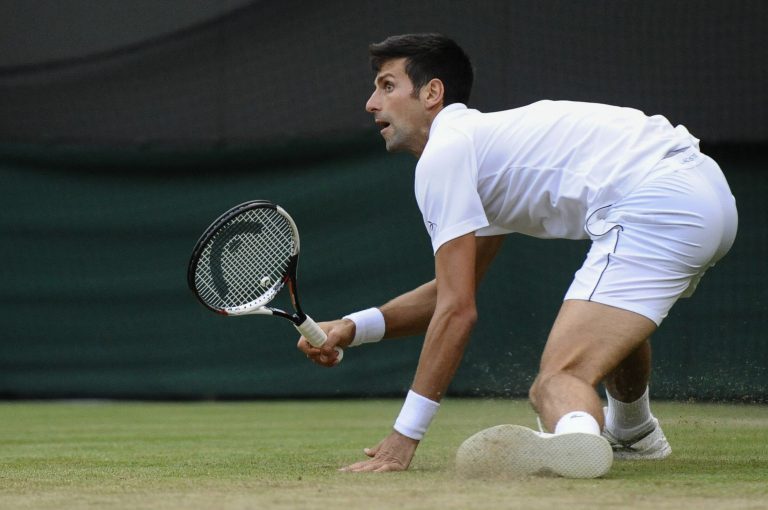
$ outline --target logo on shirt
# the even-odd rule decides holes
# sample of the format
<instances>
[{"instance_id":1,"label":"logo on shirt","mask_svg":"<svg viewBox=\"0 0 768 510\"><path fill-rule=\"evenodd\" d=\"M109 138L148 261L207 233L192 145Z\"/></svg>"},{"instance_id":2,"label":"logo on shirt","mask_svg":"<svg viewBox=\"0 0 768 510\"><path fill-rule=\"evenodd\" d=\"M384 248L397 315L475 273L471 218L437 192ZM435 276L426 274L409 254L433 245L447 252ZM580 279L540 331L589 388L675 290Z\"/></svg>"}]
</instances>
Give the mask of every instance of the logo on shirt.
<instances>
[{"instance_id":1,"label":"logo on shirt","mask_svg":"<svg viewBox=\"0 0 768 510\"><path fill-rule=\"evenodd\" d=\"M436 230L437 224L435 223L430 221L426 221L427 228L430 234L430 235L434 234L435 228Z\"/></svg>"}]
</instances>

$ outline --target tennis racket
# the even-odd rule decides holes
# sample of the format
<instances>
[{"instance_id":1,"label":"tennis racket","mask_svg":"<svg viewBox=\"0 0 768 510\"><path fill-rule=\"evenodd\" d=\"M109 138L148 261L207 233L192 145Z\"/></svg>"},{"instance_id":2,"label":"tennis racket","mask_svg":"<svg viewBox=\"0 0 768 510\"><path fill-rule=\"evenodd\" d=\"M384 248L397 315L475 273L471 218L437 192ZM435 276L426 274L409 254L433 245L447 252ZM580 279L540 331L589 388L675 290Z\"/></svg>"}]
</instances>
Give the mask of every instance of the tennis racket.
<instances>
[{"instance_id":1,"label":"tennis racket","mask_svg":"<svg viewBox=\"0 0 768 510\"><path fill-rule=\"evenodd\" d=\"M204 306L213 311L228 316L254 314L279 316L290 321L312 346L321 347L328 337L322 330L301 308L297 287L297 272L300 244L297 226L288 213L279 206L262 199L241 204L227 211L212 223L196 243L189 263L187 277L189 287ZM287 283L295 314L277 308L267 306ZM343 358L343 351L337 346L337 364Z\"/></svg>"}]
</instances>

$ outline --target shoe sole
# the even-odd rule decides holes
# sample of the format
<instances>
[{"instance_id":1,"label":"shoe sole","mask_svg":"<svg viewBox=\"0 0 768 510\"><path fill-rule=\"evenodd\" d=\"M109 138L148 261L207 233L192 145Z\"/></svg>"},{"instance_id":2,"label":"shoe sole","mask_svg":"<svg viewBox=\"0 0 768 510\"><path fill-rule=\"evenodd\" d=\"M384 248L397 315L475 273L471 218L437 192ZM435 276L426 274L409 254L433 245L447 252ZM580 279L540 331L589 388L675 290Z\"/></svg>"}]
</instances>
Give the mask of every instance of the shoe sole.
<instances>
[{"instance_id":1,"label":"shoe sole","mask_svg":"<svg viewBox=\"0 0 768 510\"><path fill-rule=\"evenodd\" d=\"M577 433L554 435L542 435L530 429L515 425L499 425L479 432L465 440L459 448L456 457L456 469L460 475L471 478L486 477L519 477L531 475L553 475L569 478L596 478L604 475L610 470L613 460L613 451L607 440L600 436L584 433Z\"/></svg>"},{"instance_id":2,"label":"shoe sole","mask_svg":"<svg viewBox=\"0 0 768 510\"><path fill-rule=\"evenodd\" d=\"M646 460L650 461L659 460L663 460L670 456L671 452L671 448L668 446L662 449L654 451L652 453L621 450L614 450L614 457L616 460L627 461L642 461Z\"/></svg>"}]
</instances>

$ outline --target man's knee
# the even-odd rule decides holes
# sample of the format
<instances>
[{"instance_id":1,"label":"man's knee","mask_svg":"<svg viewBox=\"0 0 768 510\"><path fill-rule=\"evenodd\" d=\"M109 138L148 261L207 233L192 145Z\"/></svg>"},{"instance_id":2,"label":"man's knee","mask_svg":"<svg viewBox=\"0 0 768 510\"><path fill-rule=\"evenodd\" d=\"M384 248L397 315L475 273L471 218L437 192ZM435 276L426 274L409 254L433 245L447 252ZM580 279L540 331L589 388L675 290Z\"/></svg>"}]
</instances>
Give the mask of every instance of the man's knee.
<instances>
[{"instance_id":1,"label":"man's knee","mask_svg":"<svg viewBox=\"0 0 768 510\"><path fill-rule=\"evenodd\" d=\"M540 372L537 376L529 389L529 400L533 408L538 412L545 401L551 398L552 388L558 384L556 380L565 373L555 372Z\"/></svg>"},{"instance_id":2,"label":"man's knee","mask_svg":"<svg viewBox=\"0 0 768 510\"><path fill-rule=\"evenodd\" d=\"M588 350L573 349L559 352L556 356L550 356L542 360L537 379L540 385L548 385L554 377L574 378L595 388L613 368L612 364L605 363L609 360L596 360L594 355Z\"/></svg>"},{"instance_id":3,"label":"man's knee","mask_svg":"<svg viewBox=\"0 0 768 510\"><path fill-rule=\"evenodd\" d=\"M539 403L541 402L539 385L541 380L541 373L535 379L529 389L528 394L529 401L534 410L538 413L540 409Z\"/></svg>"},{"instance_id":4,"label":"man's knee","mask_svg":"<svg viewBox=\"0 0 768 510\"><path fill-rule=\"evenodd\" d=\"M570 370L564 369L554 370L539 373L532 384L528 392L529 400L534 409L539 410L543 402L552 397L553 392L562 391L574 385L587 384L593 388L596 388L602 378L596 374L590 374L589 371Z\"/></svg>"}]
</instances>

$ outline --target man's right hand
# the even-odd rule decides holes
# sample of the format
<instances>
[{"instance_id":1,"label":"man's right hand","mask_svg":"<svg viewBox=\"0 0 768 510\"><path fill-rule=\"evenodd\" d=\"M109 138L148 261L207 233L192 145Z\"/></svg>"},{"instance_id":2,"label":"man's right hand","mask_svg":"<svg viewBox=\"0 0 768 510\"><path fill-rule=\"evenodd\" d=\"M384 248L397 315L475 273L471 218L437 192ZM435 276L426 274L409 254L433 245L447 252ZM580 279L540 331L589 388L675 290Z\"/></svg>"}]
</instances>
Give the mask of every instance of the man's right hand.
<instances>
[{"instance_id":1,"label":"man's right hand","mask_svg":"<svg viewBox=\"0 0 768 510\"><path fill-rule=\"evenodd\" d=\"M327 334L327 339L321 348L311 346L304 336L301 336L297 344L297 348L316 364L327 367L334 367L337 363L337 354L335 347L346 349L354 338L355 332L355 323L347 318L338 320L318 323L319 327Z\"/></svg>"}]
</instances>

